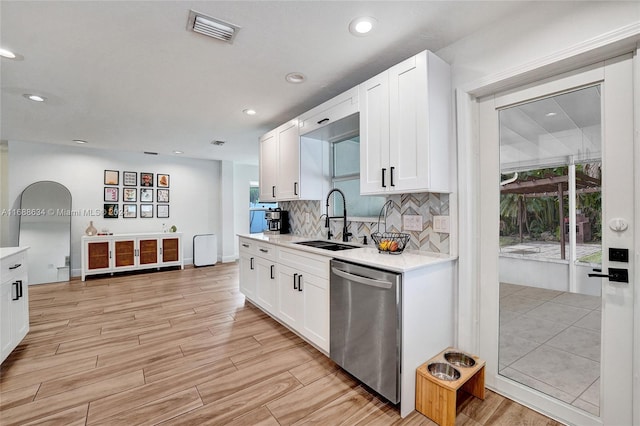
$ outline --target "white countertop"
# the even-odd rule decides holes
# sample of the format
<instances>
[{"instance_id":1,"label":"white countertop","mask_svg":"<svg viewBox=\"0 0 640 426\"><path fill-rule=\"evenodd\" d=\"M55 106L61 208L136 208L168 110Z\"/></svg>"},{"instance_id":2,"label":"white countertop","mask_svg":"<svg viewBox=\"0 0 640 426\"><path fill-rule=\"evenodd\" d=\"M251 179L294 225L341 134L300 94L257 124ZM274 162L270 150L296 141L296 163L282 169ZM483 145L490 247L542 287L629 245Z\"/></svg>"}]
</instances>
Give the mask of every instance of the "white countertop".
<instances>
[{"instance_id":1,"label":"white countertop","mask_svg":"<svg viewBox=\"0 0 640 426\"><path fill-rule=\"evenodd\" d=\"M27 246L22 246L24 247L6 247L0 248L0 259L4 259L15 254L28 250L31 247Z\"/></svg>"},{"instance_id":2,"label":"white countertop","mask_svg":"<svg viewBox=\"0 0 640 426\"><path fill-rule=\"evenodd\" d=\"M289 234L260 234L238 234L238 236L255 240L262 241L284 247L292 248L333 258L352 262L397 272L406 272L432 265L454 261L457 257L446 254L442 254L412 250L407 250L400 254L391 254L379 253L374 245L364 246L350 243L346 243L360 248L352 250L332 251L296 244L296 242L315 240L320 238L298 236ZM345 244L340 241L331 240L338 243Z\"/></svg>"}]
</instances>

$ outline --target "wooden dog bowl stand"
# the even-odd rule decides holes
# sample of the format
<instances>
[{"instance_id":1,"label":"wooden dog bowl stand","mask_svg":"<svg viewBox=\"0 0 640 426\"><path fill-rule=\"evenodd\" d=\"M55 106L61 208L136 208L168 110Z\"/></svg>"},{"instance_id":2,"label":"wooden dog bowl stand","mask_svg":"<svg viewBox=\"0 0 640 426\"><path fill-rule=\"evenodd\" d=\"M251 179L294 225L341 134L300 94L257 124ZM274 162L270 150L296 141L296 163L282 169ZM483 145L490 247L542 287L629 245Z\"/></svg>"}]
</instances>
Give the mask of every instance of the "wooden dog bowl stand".
<instances>
[{"instance_id":1,"label":"wooden dog bowl stand","mask_svg":"<svg viewBox=\"0 0 640 426\"><path fill-rule=\"evenodd\" d=\"M439 354L420 366L416 372L416 410L428 417L441 426L455 426L457 393L460 388L474 396L483 400L485 399L485 361L475 356L465 353L477 362L473 367L463 367L450 364L460 372L460 378L453 381L442 380L433 376L428 370L428 365L435 362L449 363L444 358L445 352L463 352L453 348L447 348Z\"/></svg>"}]
</instances>

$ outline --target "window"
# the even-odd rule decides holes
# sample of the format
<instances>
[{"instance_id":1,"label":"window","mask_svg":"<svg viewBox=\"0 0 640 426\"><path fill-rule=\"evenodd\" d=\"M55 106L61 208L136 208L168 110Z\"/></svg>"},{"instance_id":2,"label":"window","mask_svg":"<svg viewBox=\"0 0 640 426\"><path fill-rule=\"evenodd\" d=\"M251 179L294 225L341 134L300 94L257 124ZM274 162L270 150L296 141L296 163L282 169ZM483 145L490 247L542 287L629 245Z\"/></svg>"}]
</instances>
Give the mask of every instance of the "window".
<instances>
[{"instance_id":1,"label":"window","mask_svg":"<svg viewBox=\"0 0 640 426\"><path fill-rule=\"evenodd\" d=\"M359 136L357 136L332 143L332 186L343 191L347 202L347 209L349 217L377 217L386 200L385 196L364 196L360 195L360 159ZM341 197L334 197L333 203L334 215L339 216L343 214L343 202Z\"/></svg>"},{"instance_id":2,"label":"window","mask_svg":"<svg viewBox=\"0 0 640 426\"><path fill-rule=\"evenodd\" d=\"M259 203L259 193L260 195L259 187L257 182L251 182L250 185L250 233L260 233L267 229L267 226L265 216L265 211L269 209L278 207L278 203Z\"/></svg>"}]
</instances>

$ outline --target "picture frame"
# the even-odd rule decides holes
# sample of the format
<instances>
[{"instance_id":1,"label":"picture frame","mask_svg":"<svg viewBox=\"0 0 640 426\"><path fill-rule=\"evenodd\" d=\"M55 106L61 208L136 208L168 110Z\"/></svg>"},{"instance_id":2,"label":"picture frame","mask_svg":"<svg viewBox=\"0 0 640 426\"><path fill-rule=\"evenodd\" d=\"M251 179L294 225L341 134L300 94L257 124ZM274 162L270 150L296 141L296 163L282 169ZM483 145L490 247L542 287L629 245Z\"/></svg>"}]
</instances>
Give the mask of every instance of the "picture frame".
<instances>
[{"instance_id":1,"label":"picture frame","mask_svg":"<svg viewBox=\"0 0 640 426\"><path fill-rule=\"evenodd\" d=\"M157 187L164 188L169 188L170 184L170 176L167 174L157 174Z\"/></svg>"},{"instance_id":2,"label":"picture frame","mask_svg":"<svg viewBox=\"0 0 640 426\"><path fill-rule=\"evenodd\" d=\"M108 203L110 204L104 204L103 214L103 218L107 219L111 219L118 218L119 214L119 206L116 202L116 204Z\"/></svg>"},{"instance_id":3,"label":"picture frame","mask_svg":"<svg viewBox=\"0 0 640 426\"><path fill-rule=\"evenodd\" d=\"M123 204L123 218L137 218L137 204Z\"/></svg>"},{"instance_id":4,"label":"picture frame","mask_svg":"<svg viewBox=\"0 0 640 426\"><path fill-rule=\"evenodd\" d=\"M140 191L140 202L153 202L153 189L147 188L141 188Z\"/></svg>"},{"instance_id":5,"label":"picture frame","mask_svg":"<svg viewBox=\"0 0 640 426\"><path fill-rule=\"evenodd\" d=\"M161 203L169 203L169 189L157 189L156 192L156 202Z\"/></svg>"},{"instance_id":6,"label":"picture frame","mask_svg":"<svg viewBox=\"0 0 640 426\"><path fill-rule=\"evenodd\" d=\"M165 205L158 205L156 206L157 210L157 218L169 218L169 205Z\"/></svg>"},{"instance_id":7,"label":"picture frame","mask_svg":"<svg viewBox=\"0 0 640 426\"><path fill-rule=\"evenodd\" d=\"M145 172L141 172L140 175L140 186L145 187L153 187L154 185L154 174L152 173Z\"/></svg>"},{"instance_id":8,"label":"picture frame","mask_svg":"<svg viewBox=\"0 0 640 426\"><path fill-rule=\"evenodd\" d=\"M136 202L137 200L137 189L135 188L123 188L123 197L122 201L125 202Z\"/></svg>"},{"instance_id":9,"label":"picture frame","mask_svg":"<svg viewBox=\"0 0 640 426\"><path fill-rule=\"evenodd\" d=\"M104 170L104 185L110 185L115 186L119 185L119 171L115 170Z\"/></svg>"},{"instance_id":10,"label":"picture frame","mask_svg":"<svg viewBox=\"0 0 640 426\"><path fill-rule=\"evenodd\" d=\"M140 218L153 218L153 204L140 204Z\"/></svg>"},{"instance_id":11,"label":"picture frame","mask_svg":"<svg viewBox=\"0 0 640 426\"><path fill-rule=\"evenodd\" d=\"M123 186L137 186L137 172L125 171L123 171Z\"/></svg>"},{"instance_id":12,"label":"picture frame","mask_svg":"<svg viewBox=\"0 0 640 426\"><path fill-rule=\"evenodd\" d=\"M107 202L115 202L119 201L119 188L115 187L104 187L104 201Z\"/></svg>"}]
</instances>

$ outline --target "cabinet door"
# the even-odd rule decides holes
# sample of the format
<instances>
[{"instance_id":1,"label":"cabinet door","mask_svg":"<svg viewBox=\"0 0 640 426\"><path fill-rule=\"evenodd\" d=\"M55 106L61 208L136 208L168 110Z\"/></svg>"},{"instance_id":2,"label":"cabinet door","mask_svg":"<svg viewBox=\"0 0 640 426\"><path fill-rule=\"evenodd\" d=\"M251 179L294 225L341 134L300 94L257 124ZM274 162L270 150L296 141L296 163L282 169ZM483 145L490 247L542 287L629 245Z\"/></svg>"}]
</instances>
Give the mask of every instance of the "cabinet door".
<instances>
[{"instance_id":1,"label":"cabinet door","mask_svg":"<svg viewBox=\"0 0 640 426\"><path fill-rule=\"evenodd\" d=\"M6 358L13 349L13 330L12 299L16 297L16 288L12 280L2 283L0 297L0 362Z\"/></svg>"},{"instance_id":2,"label":"cabinet door","mask_svg":"<svg viewBox=\"0 0 640 426\"><path fill-rule=\"evenodd\" d=\"M277 292L277 302L278 317L288 325L295 330L300 329L302 324L303 298L302 292L298 290L298 282L300 275L296 270L290 267L279 264L278 267Z\"/></svg>"},{"instance_id":3,"label":"cabinet door","mask_svg":"<svg viewBox=\"0 0 640 426\"><path fill-rule=\"evenodd\" d=\"M135 262L136 258L135 253L135 239L129 239L125 240L114 240L114 268L129 268L135 266Z\"/></svg>"},{"instance_id":4,"label":"cabinet door","mask_svg":"<svg viewBox=\"0 0 640 426\"><path fill-rule=\"evenodd\" d=\"M161 259L163 263L174 262L180 261L180 239L176 237L174 238L162 238Z\"/></svg>"},{"instance_id":5,"label":"cabinet door","mask_svg":"<svg viewBox=\"0 0 640 426\"><path fill-rule=\"evenodd\" d=\"M14 331L14 344L18 343L25 337L29 330L29 291L27 278L26 274L19 276L15 281L20 290L20 297L17 301L13 301L13 316L15 321L13 325Z\"/></svg>"},{"instance_id":6,"label":"cabinet door","mask_svg":"<svg viewBox=\"0 0 640 426\"><path fill-rule=\"evenodd\" d=\"M154 265L158 263L158 241L155 237L150 239L140 239L138 243L139 247L139 265Z\"/></svg>"},{"instance_id":7,"label":"cabinet door","mask_svg":"<svg viewBox=\"0 0 640 426\"><path fill-rule=\"evenodd\" d=\"M276 201L276 194L278 159L278 142L276 129L264 135L260 140L260 155L259 170L260 202Z\"/></svg>"},{"instance_id":8,"label":"cabinet door","mask_svg":"<svg viewBox=\"0 0 640 426\"><path fill-rule=\"evenodd\" d=\"M388 72L384 72L359 85L360 125L360 190L362 194L376 194L386 192L389 183L389 91Z\"/></svg>"},{"instance_id":9,"label":"cabinet door","mask_svg":"<svg viewBox=\"0 0 640 426\"><path fill-rule=\"evenodd\" d=\"M256 296L257 272L255 261L255 257L250 253L241 250L239 260L239 286L240 292L253 301L255 301Z\"/></svg>"},{"instance_id":10,"label":"cabinet door","mask_svg":"<svg viewBox=\"0 0 640 426\"><path fill-rule=\"evenodd\" d=\"M396 65L389 69L389 130L390 134L389 151L389 190L400 192L423 190L429 189L429 145L427 103L428 105L426 51Z\"/></svg>"},{"instance_id":11,"label":"cabinet door","mask_svg":"<svg viewBox=\"0 0 640 426\"><path fill-rule=\"evenodd\" d=\"M88 242L86 247L87 255L87 269L90 270L110 269L110 257L111 259L110 245L108 241L101 241L99 242Z\"/></svg>"},{"instance_id":12,"label":"cabinet door","mask_svg":"<svg viewBox=\"0 0 640 426\"><path fill-rule=\"evenodd\" d=\"M256 303L268 312L276 316L277 278L276 264L272 261L256 256L254 264L257 269L256 292Z\"/></svg>"},{"instance_id":13,"label":"cabinet door","mask_svg":"<svg viewBox=\"0 0 640 426\"><path fill-rule=\"evenodd\" d=\"M278 142L278 158L276 196L277 200L292 200L300 198L300 140L297 122L295 120L277 128Z\"/></svg>"},{"instance_id":14,"label":"cabinet door","mask_svg":"<svg viewBox=\"0 0 640 426\"><path fill-rule=\"evenodd\" d=\"M303 274L299 279L299 285L300 293L303 297L303 316L301 320L302 329L301 332L305 337L320 348L328 352L330 348L329 345L329 280L308 274Z\"/></svg>"}]
</instances>

